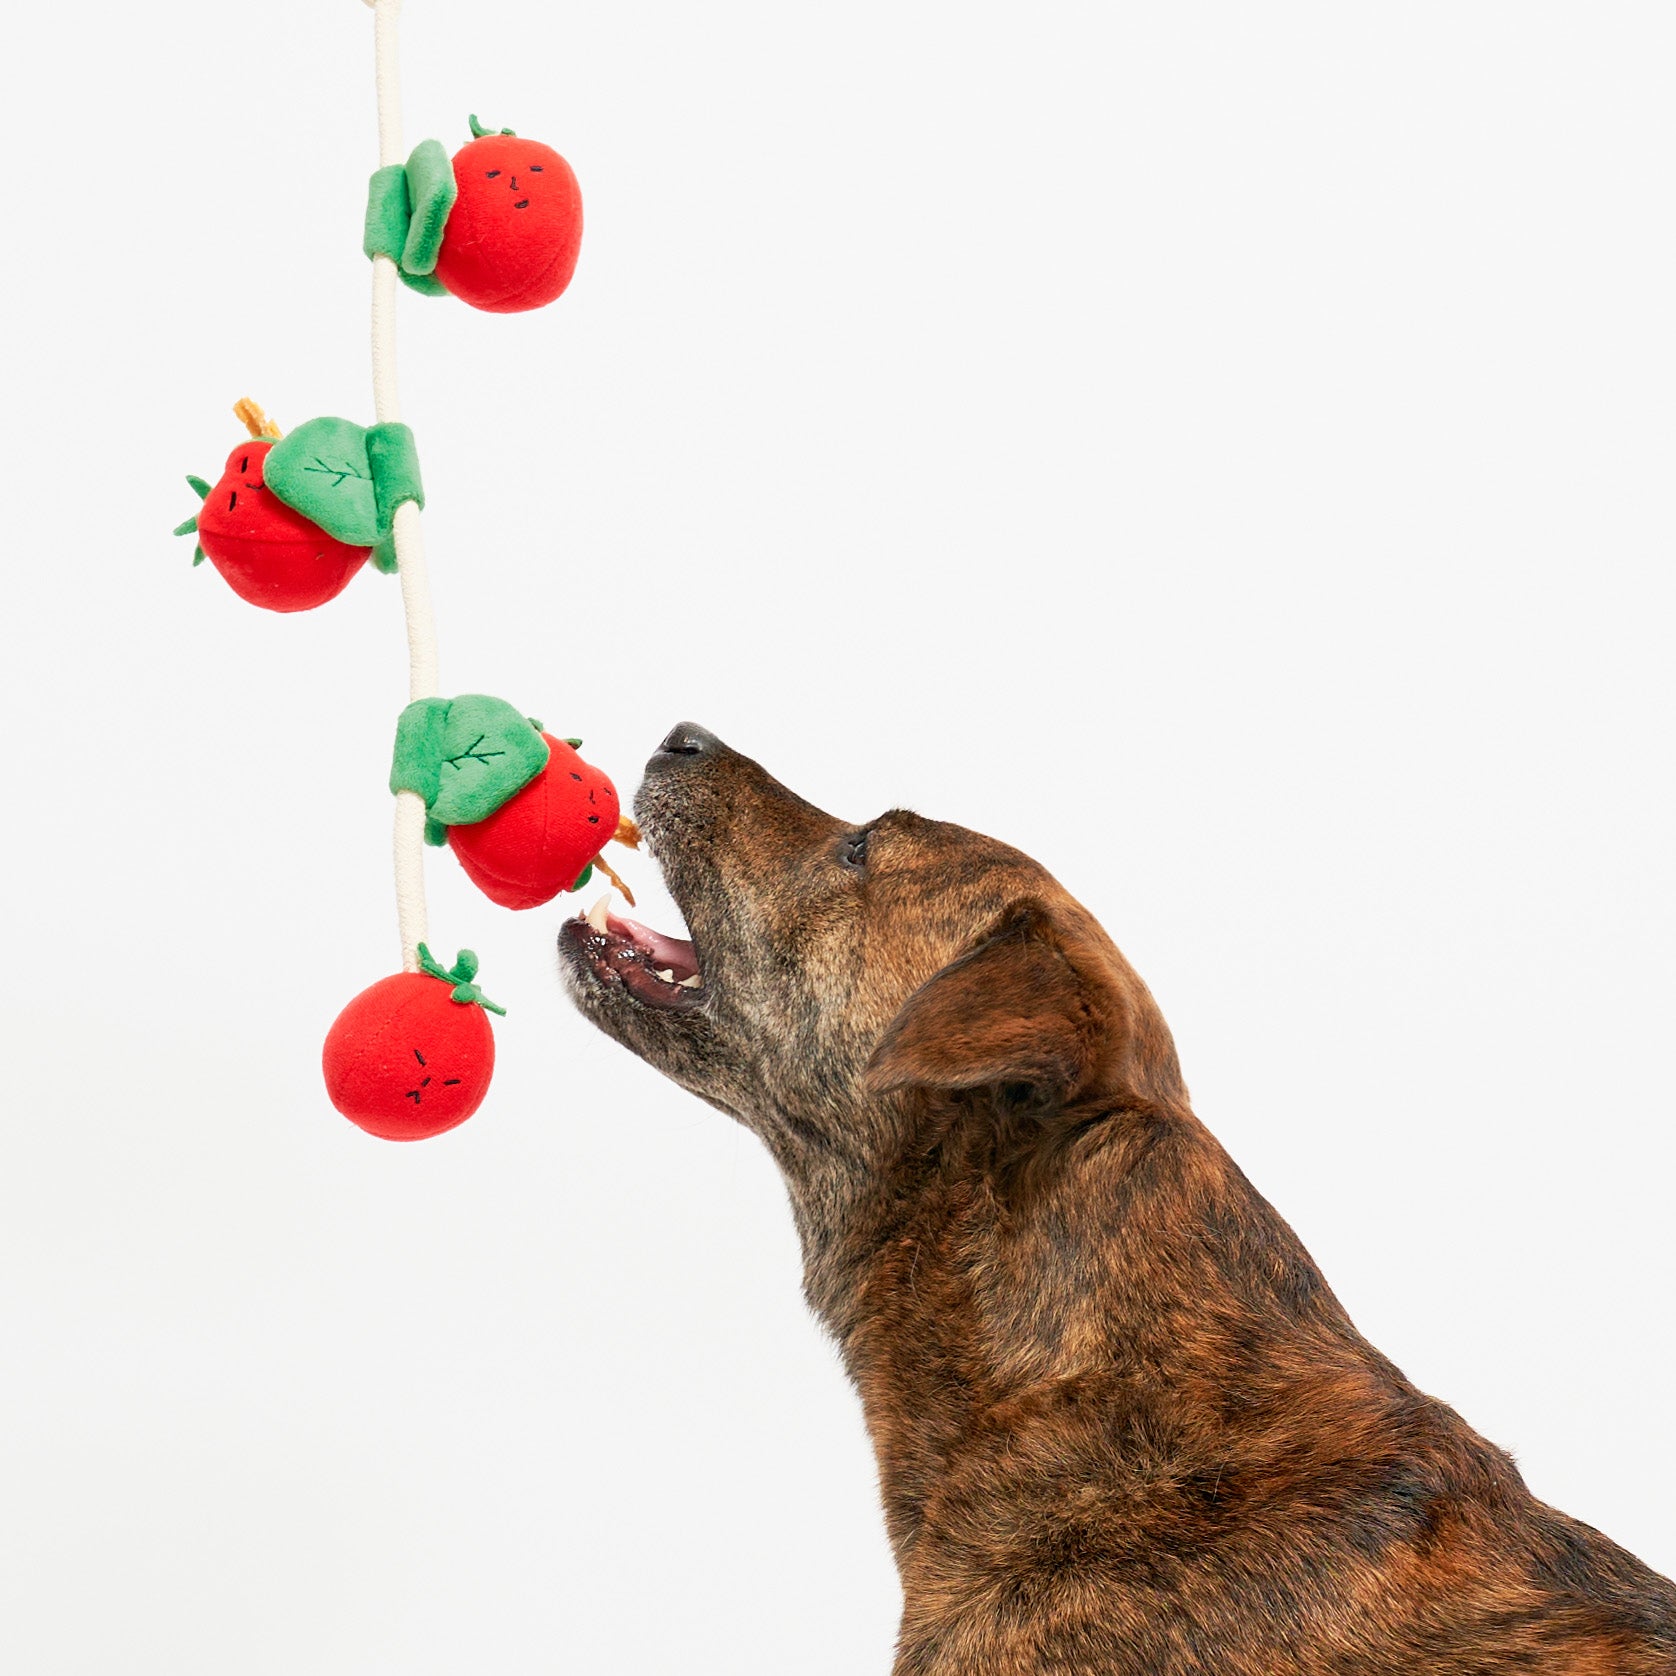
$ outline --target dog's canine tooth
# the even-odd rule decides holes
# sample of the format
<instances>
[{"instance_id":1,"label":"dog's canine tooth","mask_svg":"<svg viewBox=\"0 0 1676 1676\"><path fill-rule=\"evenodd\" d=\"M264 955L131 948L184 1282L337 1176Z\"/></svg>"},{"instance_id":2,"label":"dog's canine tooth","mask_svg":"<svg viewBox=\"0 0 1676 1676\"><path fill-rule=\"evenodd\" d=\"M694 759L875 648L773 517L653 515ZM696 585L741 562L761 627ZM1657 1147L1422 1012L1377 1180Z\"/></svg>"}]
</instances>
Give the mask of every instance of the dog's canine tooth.
<instances>
[{"instance_id":1,"label":"dog's canine tooth","mask_svg":"<svg viewBox=\"0 0 1676 1676\"><path fill-rule=\"evenodd\" d=\"M688 977L681 980L678 987L693 989L702 987L702 980L699 974L695 973Z\"/></svg>"},{"instance_id":2,"label":"dog's canine tooth","mask_svg":"<svg viewBox=\"0 0 1676 1676\"><path fill-rule=\"evenodd\" d=\"M671 983L675 981L673 968L665 968L657 972L657 976L664 982Z\"/></svg>"},{"instance_id":3,"label":"dog's canine tooth","mask_svg":"<svg viewBox=\"0 0 1676 1676\"><path fill-rule=\"evenodd\" d=\"M612 893L607 889L586 912L585 918L592 929L602 935L608 932L607 912Z\"/></svg>"}]
</instances>

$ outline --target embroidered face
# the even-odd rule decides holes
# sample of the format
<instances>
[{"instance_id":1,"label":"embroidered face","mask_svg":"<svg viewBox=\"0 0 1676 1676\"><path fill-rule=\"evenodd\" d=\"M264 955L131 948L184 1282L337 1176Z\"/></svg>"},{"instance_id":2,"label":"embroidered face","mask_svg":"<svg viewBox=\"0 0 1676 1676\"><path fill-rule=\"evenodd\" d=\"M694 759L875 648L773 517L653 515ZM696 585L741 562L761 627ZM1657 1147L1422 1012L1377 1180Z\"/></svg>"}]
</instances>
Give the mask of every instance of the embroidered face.
<instances>
[{"instance_id":1,"label":"embroidered face","mask_svg":"<svg viewBox=\"0 0 1676 1676\"><path fill-rule=\"evenodd\" d=\"M273 443L261 440L248 440L229 453L222 476L206 498L198 519L198 535L207 542L220 537L273 540L291 537L294 524L307 523L265 490L262 465Z\"/></svg>"}]
</instances>

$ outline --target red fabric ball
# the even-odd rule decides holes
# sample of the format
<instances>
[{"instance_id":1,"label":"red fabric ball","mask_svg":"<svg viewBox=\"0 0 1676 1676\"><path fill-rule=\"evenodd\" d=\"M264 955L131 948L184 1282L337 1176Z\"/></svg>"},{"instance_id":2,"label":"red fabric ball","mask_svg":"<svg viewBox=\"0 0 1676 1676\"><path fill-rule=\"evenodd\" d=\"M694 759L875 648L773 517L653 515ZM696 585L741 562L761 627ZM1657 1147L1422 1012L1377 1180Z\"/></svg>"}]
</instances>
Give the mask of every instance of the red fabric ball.
<instances>
[{"instance_id":1,"label":"red fabric ball","mask_svg":"<svg viewBox=\"0 0 1676 1676\"><path fill-rule=\"evenodd\" d=\"M255 605L281 613L315 608L337 596L369 556L371 549L342 544L279 499L263 482L263 464L273 442L267 440L250 440L232 450L222 477L205 499L197 520L197 535L204 554L239 596Z\"/></svg>"},{"instance_id":2,"label":"red fabric ball","mask_svg":"<svg viewBox=\"0 0 1676 1676\"><path fill-rule=\"evenodd\" d=\"M551 754L544 770L483 821L448 828L448 840L469 877L496 903L516 910L540 906L571 886L617 831L620 812L619 797L607 776L584 761L567 742L543 733Z\"/></svg>"},{"instance_id":3,"label":"red fabric ball","mask_svg":"<svg viewBox=\"0 0 1676 1676\"><path fill-rule=\"evenodd\" d=\"M568 285L577 262L582 230L582 207L579 186L566 160L552 148L511 135L487 135L465 145L451 160L458 194L448 217L434 273L450 293L473 306L489 312L517 312L538 308L556 299Z\"/></svg>"},{"instance_id":4,"label":"red fabric ball","mask_svg":"<svg viewBox=\"0 0 1676 1676\"><path fill-rule=\"evenodd\" d=\"M384 1139L403 1141L428 1138L457 1126L475 1113L489 1088L495 1057L493 1032L483 1006L453 1001L451 983L424 973L401 973L381 980L359 994L344 1008L328 1032L323 1051L323 1069L329 1097L337 1110L367 1132Z\"/></svg>"}]
</instances>

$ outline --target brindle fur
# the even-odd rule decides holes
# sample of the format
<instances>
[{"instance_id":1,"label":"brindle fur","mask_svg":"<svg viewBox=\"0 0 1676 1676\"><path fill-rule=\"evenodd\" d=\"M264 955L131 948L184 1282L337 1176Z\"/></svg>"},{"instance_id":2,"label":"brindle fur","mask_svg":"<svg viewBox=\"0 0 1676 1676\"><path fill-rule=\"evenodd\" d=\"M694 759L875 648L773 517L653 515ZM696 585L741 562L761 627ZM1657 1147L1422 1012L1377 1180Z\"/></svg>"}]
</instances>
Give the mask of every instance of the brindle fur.
<instances>
[{"instance_id":1,"label":"brindle fur","mask_svg":"<svg viewBox=\"0 0 1676 1676\"><path fill-rule=\"evenodd\" d=\"M635 810L693 934L706 984L702 1007L657 1011L590 973L577 936L565 938L570 985L581 1008L613 1038L761 1135L784 1171L804 1249L807 1298L836 1339L865 1406L905 1601L895 1676L1338 1676L1676 1673L1676 1588L1595 1531L1535 1501L1510 1458L1413 1385L1359 1335L1298 1240L1191 1113L1169 1032L1149 992L1099 926L1037 863L999 842L898 810L873 823L863 872L841 859L849 829L698 729L678 728L651 762Z\"/></svg>"}]
</instances>

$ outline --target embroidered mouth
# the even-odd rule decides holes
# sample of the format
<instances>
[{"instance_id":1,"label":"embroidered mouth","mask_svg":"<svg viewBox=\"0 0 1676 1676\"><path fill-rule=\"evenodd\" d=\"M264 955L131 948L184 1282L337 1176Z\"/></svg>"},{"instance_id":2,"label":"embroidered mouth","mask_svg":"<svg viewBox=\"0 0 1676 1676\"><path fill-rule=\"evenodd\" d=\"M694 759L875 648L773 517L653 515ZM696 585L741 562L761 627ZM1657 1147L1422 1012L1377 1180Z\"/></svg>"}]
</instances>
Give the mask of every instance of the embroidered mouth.
<instances>
[{"instance_id":1,"label":"embroidered mouth","mask_svg":"<svg viewBox=\"0 0 1676 1676\"><path fill-rule=\"evenodd\" d=\"M580 962L602 986L619 986L641 1005L666 1010L687 1010L703 1004L705 985L693 942L657 931L634 920L609 912L610 893L605 894L584 914L566 922L562 930Z\"/></svg>"}]
</instances>

